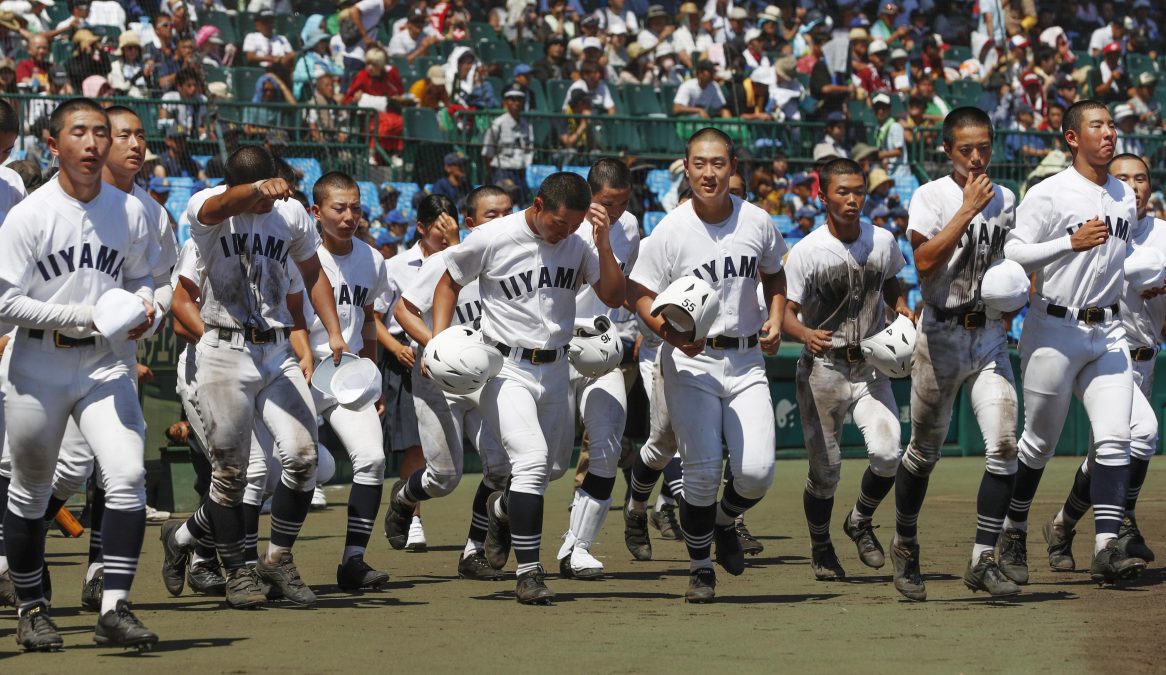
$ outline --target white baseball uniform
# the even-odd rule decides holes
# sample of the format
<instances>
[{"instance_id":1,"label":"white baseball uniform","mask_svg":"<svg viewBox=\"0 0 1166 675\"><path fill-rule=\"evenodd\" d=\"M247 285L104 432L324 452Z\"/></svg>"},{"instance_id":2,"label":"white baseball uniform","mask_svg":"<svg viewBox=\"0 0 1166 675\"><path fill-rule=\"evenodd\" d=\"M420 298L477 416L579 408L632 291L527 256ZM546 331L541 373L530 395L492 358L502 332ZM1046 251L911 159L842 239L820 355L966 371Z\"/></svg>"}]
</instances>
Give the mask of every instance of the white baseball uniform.
<instances>
[{"instance_id":1,"label":"white baseball uniform","mask_svg":"<svg viewBox=\"0 0 1166 675\"><path fill-rule=\"evenodd\" d=\"M1166 296L1159 296L1146 300L1132 287L1127 286L1120 300L1121 317L1131 351L1133 378L1136 389L1132 403L1131 424L1131 456L1148 461L1157 451L1159 428L1155 411L1149 400L1152 395L1154 371L1163 324L1166 319ZM1149 214L1136 223L1131 236L1134 244L1153 248L1166 255L1166 222Z\"/></svg>"},{"instance_id":2,"label":"white baseball uniform","mask_svg":"<svg viewBox=\"0 0 1166 675\"><path fill-rule=\"evenodd\" d=\"M10 210L27 196L27 191L19 174L7 166L0 166L0 223L4 220Z\"/></svg>"},{"instance_id":3,"label":"white baseball uniform","mask_svg":"<svg viewBox=\"0 0 1166 675\"><path fill-rule=\"evenodd\" d=\"M796 373L796 393L809 463L806 492L819 499L830 499L834 494L841 475L841 438L844 420L849 413L863 434L872 473L883 478L895 476L900 458L900 429L897 406L888 378L859 356L858 343L885 328L885 305L882 286L905 266L905 261L891 232L864 222L856 239L848 243L837 239L826 226L815 230L793 247L786 261L788 300L800 304L801 322L810 329L833 331L831 350L818 357L803 349Z\"/></svg>"}]
</instances>

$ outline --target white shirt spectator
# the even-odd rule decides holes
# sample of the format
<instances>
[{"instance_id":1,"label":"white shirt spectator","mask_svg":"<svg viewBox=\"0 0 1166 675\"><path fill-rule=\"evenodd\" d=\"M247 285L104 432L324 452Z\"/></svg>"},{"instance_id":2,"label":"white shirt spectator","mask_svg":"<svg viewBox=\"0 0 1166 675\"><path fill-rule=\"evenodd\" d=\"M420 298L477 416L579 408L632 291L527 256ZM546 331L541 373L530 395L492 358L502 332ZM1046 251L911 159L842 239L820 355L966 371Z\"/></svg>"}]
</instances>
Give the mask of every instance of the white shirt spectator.
<instances>
[{"instance_id":1,"label":"white shirt spectator","mask_svg":"<svg viewBox=\"0 0 1166 675\"><path fill-rule=\"evenodd\" d=\"M1089 52L1095 57L1099 57L1105 45L1113 41L1114 42L1112 24L1108 22L1106 25L1093 31L1089 43Z\"/></svg>"},{"instance_id":2,"label":"white shirt spectator","mask_svg":"<svg viewBox=\"0 0 1166 675\"><path fill-rule=\"evenodd\" d=\"M112 26L124 32L127 18L125 9L117 2L113 0L94 0L91 4L88 22L93 25Z\"/></svg>"},{"instance_id":3,"label":"white shirt spectator","mask_svg":"<svg viewBox=\"0 0 1166 675\"><path fill-rule=\"evenodd\" d=\"M196 94L193 99L182 99L178 91L170 91L162 95L162 100L170 103L163 105L170 119L174 119L176 125L189 131L192 136L198 133L198 128L203 126L207 105L207 98L202 94Z\"/></svg>"},{"instance_id":4,"label":"white shirt spectator","mask_svg":"<svg viewBox=\"0 0 1166 675\"><path fill-rule=\"evenodd\" d=\"M693 55L695 60L696 54L706 54L714 43L712 36L702 28L694 36L688 26L681 26L672 34L672 44L678 53L688 53Z\"/></svg>"},{"instance_id":5,"label":"white shirt spectator","mask_svg":"<svg viewBox=\"0 0 1166 675\"><path fill-rule=\"evenodd\" d=\"M277 14L293 14L293 9L289 0L249 0L247 7L247 12L254 15L259 13L264 10L270 10Z\"/></svg>"},{"instance_id":6,"label":"white shirt spectator","mask_svg":"<svg viewBox=\"0 0 1166 675\"><path fill-rule=\"evenodd\" d=\"M385 11L384 0L360 0L354 7L359 11L361 18L361 22L366 32L372 32L383 18Z\"/></svg>"},{"instance_id":7,"label":"white shirt spectator","mask_svg":"<svg viewBox=\"0 0 1166 675\"><path fill-rule=\"evenodd\" d=\"M697 79L693 78L685 81L677 90L673 103L689 107L700 107L711 115L717 115L722 108L726 107L727 103L720 87L715 81L712 81L702 89Z\"/></svg>"},{"instance_id":8,"label":"white shirt spectator","mask_svg":"<svg viewBox=\"0 0 1166 675\"><path fill-rule=\"evenodd\" d=\"M606 83L601 80L594 91L589 90L585 81L581 79L575 81L568 89L562 103L562 110L566 110L573 91L580 90L589 92L591 96L593 109L597 112L602 111L606 111L615 107L614 102Z\"/></svg>"},{"instance_id":9,"label":"white shirt spectator","mask_svg":"<svg viewBox=\"0 0 1166 675\"><path fill-rule=\"evenodd\" d=\"M408 30L402 30L394 34L389 43L387 52L389 56L405 56L413 52L418 47L418 41L411 36ZM425 37L423 32L420 37Z\"/></svg>"},{"instance_id":10,"label":"white shirt spectator","mask_svg":"<svg viewBox=\"0 0 1166 675\"><path fill-rule=\"evenodd\" d=\"M31 33L36 33L45 32L51 24L51 19L48 17L47 10L42 10L39 15L32 12L32 4L26 0L6 0L0 3L0 11L7 11L16 14L26 22L27 30Z\"/></svg>"},{"instance_id":11,"label":"white shirt spectator","mask_svg":"<svg viewBox=\"0 0 1166 675\"><path fill-rule=\"evenodd\" d=\"M623 26L627 35L638 34L640 27L638 21L634 13L625 7L622 16L614 12L610 8L606 7L597 11L597 15L600 20L601 29L610 34L617 26Z\"/></svg>"},{"instance_id":12,"label":"white shirt spectator","mask_svg":"<svg viewBox=\"0 0 1166 675\"><path fill-rule=\"evenodd\" d=\"M243 52L252 52L261 57L280 57L292 53L294 49L286 37L275 33L269 38L258 32L252 32L245 37L243 45ZM260 63L267 66L266 62Z\"/></svg>"}]
</instances>

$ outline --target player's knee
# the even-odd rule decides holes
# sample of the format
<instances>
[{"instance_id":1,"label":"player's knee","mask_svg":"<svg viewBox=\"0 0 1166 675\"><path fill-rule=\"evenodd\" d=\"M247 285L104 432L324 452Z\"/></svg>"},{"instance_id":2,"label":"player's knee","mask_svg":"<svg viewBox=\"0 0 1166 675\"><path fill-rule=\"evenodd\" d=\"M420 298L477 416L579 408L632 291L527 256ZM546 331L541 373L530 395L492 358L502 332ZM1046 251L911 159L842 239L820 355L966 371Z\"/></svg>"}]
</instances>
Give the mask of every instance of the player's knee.
<instances>
[{"instance_id":1,"label":"player's knee","mask_svg":"<svg viewBox=\"0 0 1166 675\"><path fill-rule=\"evenodd\" d=\"M9 495L8 510L24 519L43 519L51 493L51 484L36 484L30 485L18 484L14 482L9 489Z\"/></svg>"},{"instance_id":2,"label":"player's knee","mask_svg":"<svg viewBox=\"0 0 1166 675\"><path fill-rule=\"evenodd\" d=\"M733 478L733 487L739 495L748 499L759 499L765 496L773 482L775 473L775 466L773 461L760 463L742 464L740 472L734 471Z\"/></svg>"},{"instance_id":3,"label":"player's knee","mask_svg":"<svg viewBox=\"0 0 1166 675\"><path fill-rule=\"evenodd\" d=\"M922 478L929 477L941 456L938 450L925 449L913 441L902 456L902 465L913 475Z\"/></svg>"},{"instance_id":4,"label":"player's knee","mask_svg":"<svg viewBox=\"0 0 1166 675\"><path fill-rule=\"evenodd\" d=\"M902 456L896 437L894 440L889 439L871 445L868 449L869 463L872 473L880 477L889 478L896 475Z\"/></svg>"},{"instance_id":5,"label":"player's knee","mask_svg":"<svg viewBox=\"0 0 1166 675\"><path fill-rule=\"evenodd\" d=\"M1006 456L987 453L985 460L985 468L987 472L1000 476L1010 476L1016 474L1018 467L1018 456L1015 450L1010 456Z\"/></svg>"},{"instance_id":6,"label":"player's knee","mask_svg":"<svg viewBox=\"0 0 1166 675\"><path fill-rule=\"evenodd\" d=\"M453 471L435 471L430 466L425 472L423 479L423 487L425 491L430 497L437 498L444 497L452 493L460 483L462 476L461 472Z\"/></svg>"},{"instance_id":7,"label":"player's knee","mask_svg":"<svg viewBox=\"0 0 1166 675\"><path fill-rule=\"evenodd\" d=\"M640 451L640 457L646 466L654 470L660 471L667 465L676 454L676 446L667 447L661 443L650 443L644 445Z\"/></svg>"},{"instance_id":8,"label":"player's knee","mask_svg":"<svg viewBox=\"0 0 1166 675\"><path fill-rule=\"evenodd\" d=\"M603 478L613 478L617 475L620 452L619 443L591 444L588 472Z\"/></svg>"},{"instance_id":9,"label":"player's knee","mask_svg":"<svg viewBox=\"0 0 1166 675\"><path fill-rule=\"evenodd\" d=\"M806 483L806 492L818 499L828 499L833 498L840 480L841 463L815 467L811 466Z\"/></svg>"},{"instance_id":10,"label":"player's knee","mask_svg":"<svg viewBox=\"0 0 1166 675\"><path fill-rule=\"evenodd\" d=\"M1131 447L1129 443L1108 441L1106 442L1095 442L1094 449L1094 460L1098 465L1107 466L1128 466L1131 453Z\"/></svg>"},{"instance_id":11,"label":"player's knee","mask_svg":"<svg viewBox=\"0 0 1166 675\"><path fill-rule=\"evenodd\" d=\"M369 451L353 453L353 482L358 484L375 486L383 484L385 472L385 457L383 451L378 447ZM317 469L317 483L325 483L327 479L321 478L323 461L323 453L321 453Z\"/></svg>"},{"instance_id":12,"label":"player's knee","mask_svg":"<svg viewBox=\"0 0 1166 675\"><path fill-rule=\"evenodd\" d=\"M721 471L715 467L711 470L707 467L685 467L682 484L685 501L694 506L710 506L716 503L718 491L721 483Z\"/></svg>"},{"instance_id":13,"label":"player's knee","mask_svg":"<svg viewBox=\"0 0 1166 675\"><path fill-rule=\"evenodd\" d=\"M1018 457L1027 467L1038 470L1043 469L1051 459L1054 453L1051 450L1044 452L1032 445L1021 441L1018 445Z\"/></svg>"}]
</instances>

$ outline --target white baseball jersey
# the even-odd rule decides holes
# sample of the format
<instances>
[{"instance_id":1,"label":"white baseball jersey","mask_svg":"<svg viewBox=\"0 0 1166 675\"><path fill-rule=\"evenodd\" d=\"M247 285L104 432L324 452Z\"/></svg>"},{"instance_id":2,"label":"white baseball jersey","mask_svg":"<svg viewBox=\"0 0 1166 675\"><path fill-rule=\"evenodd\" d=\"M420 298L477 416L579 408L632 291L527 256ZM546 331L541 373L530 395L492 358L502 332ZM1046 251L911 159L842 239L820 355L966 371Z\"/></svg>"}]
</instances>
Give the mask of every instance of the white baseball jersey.
<instances>
[{"instance_id":1,"label":"white baseball jersey","mask_svg":"<svg viewBox=\"0 0 1166 675\"><path fill-rule=\"evenodd\" d=\"M895 276L906 264L893 235L886 229L862 221L859 235L854 241L847 243L837 239L826 226L813 231L793 247L786 261L787 299L799 303L802 323L812 329L833 331L832 346L837 347L853 345L881 330L886 323L882 293L884 283Z\"/></svg>"},{"instance_id":2,"label":"white baseball jersey","mask_svg":"<svg viewBox=\"0 0 1166 675\"><path fill-rule=\"evenodd\" d=\"M610 230L610 242L614 257L625 275L629 274L638 258L640 242L638 219L629 212L625 211ZM576 328L594 329L594 317L601 315L607 315L617 328L632 321L631 313L623 307L609 308L599 299L591 285L587 284L581 287L576 299ZM586 221L577 232L590 246L594 247L592 227ZM634 323L630 331L634 334Z\"/></svg>"},{"instance_id":3,"label":"white baseball jersey","mask_svg":"<svg viewBox=\"0 0 1166 675\"><path fill-rule=\"evenodd\" d=\"M425 260L423 251L419 242L406 251L399 253L387 261L385 270L388 277L386 294L379 298L375 310L385 315L388 320L387 326L390 332L396 334L404 331L394 317L395 305L406 289L412 285Z\"/></svg>"},{"instance_id":4,"label":"white baseball jersey","mask_svg":"<svg viewBox=\"0 0 1166 675\"><path fill-rule=\"evenodd\" d=\"M720 312L710 328L709 336L722 335L744 337L757 334L769 314L757 302L758 273L774 274L780 271L787 248L782 236L773 225L769 215L761 209L734 196L732 214L722 223L709 224L702 222L695 212L691 200L676 208L663 219L648 239L659 244L644 247L630 279L658 293L681 276L696 276L709 283L719 294Z\"/></svg>"},{"instance_id":5,"label":"white baseball jersey","mask_svg":"<svg viewBox=\"0 0 1166 675\"><path fill-rule=\"evenodd\" d=\"M103 184L97 196L88 202L81 202L66 194L54 178L12 209L0 230L0 317L7 323L28 328L55 329L70 337L81 338L92 335L92 309L97 300L109 289L122 288L153 301L151 270L160 254L141 202L116 188Z\"/></svg>"},{"instance_id":6,"label":"white baseball jersey","mask_svg":"<svg viewBox=\"0 0 1166 675\"><path fill-rule=\"evenodd\" d=\"M164 279L169 279L172 270L177 262L178 248L175 235L168 212L141 187L135 183L130 194L141 201L146 212L148 220L152 227L152 231L157 237L160 248L160 254L153 269L153 273L156 287L160 286Z\"/></svg>"},{"instance_id":7,"label":"white baseball jersey","mask_svg":"<svg viewBox=\"0 0 1166 675\"><path fill-rule=\"evenodd\" d=\"M1127 339L1132 347L1146 346L1155 347L1160 341L1164 321L1166 321L1166 296L1157 296L1147 301L1135 290L1127 286L1120 303L1122 319L1127 335ZM1166 221L1154 218L1151 213L1135 224L1132 236L1135 245L1151 247L1166 255Z\"/></svg>"},{"instance_id":8,"label":"white baseball jersey","mask_svg":"<svg viewBox=\"0 0 1166 675\"><path fill-rule=\"evenodd\" d=\"M364 307L374 304L374 300L387 292L387 277L384 270L385 260L381 254L363 241L353 238L351 253L342 256L331 253L321 244L317 252L322 268L332 285L342 335L353 353L359 353L364 344L362 330L365 317ZM321 359L331 356L327 331L316 314L312 305L304 302L304 314L309 330L309 339L314 354Z\"/></svg>"},{"instance_id":9,"label":"white baseball jersey","mask_svg":"<svg viewBox=\"0 0 1166 675\"><path fill-rule=\"evenodd\" d=\"M427 258L409 288L405 289L403 296L420 312L425 323L432 328L432 310L434 291L441 278L448 269L445 260L445 255L455 247L434 254ZM473 327L482 315L482 304L478 280L474 279L460 290L451 320L451 325L467 325Z\"/></svg>"},{"instance_id":10,"label":"white baseball jersey","mask_svg":"<svg viewBox=\"0 0 1166 675\"><path fill-rule=\"evenodd\" d=\"M319 242L314 223L300 203L292 199L276 201L271 211L264 214L240 214L215 225L204 225L197 217L208 198L224 193L228 189L225 184L196 193L190 200L187 210L192 239L196 242L207 276L203 291L202 316L206 325L229 328L253 327L261 329L292 326L292 319L286 305L291 275L288 268L315 255Z\"/></svg>"},{"instance_id":11,"label":"white baseball jersey","mask_svg":"<svg viewBox=\"0 0 1166 675\"><path fill-rule=\"evenodd\" d=\"M1130 249L1130 231L1136 221L1136 198L1129 186L1109 175L1103 187L1092 182L1071 167L1046 179L1029 190L1017 209L1016 226L1005 243L1006 257L1016 259L1030 272L1036 272L1035 290L1049 302L1068 307L1106 307L1117 303L1123 292L1124 278L1123 263ZM1106 222L1110 236L1104 244L1082 252L1072 252L1070 237L1082 225L1095 216Z\"/></svg>"},{"instance_id":12,"label":"white baseball jersey","mask_svg":"<svg viewBox=\"0 0 1166 675\"><path fill-rule=\"evenodd\" d=\"M1015 227L1015 197L1011 191L998 185L994 185L995 197L965 229L954 252L945 265L927 277L920 277L921 292L926 303L946 312L967 311L980 307L980 284L984 274L992 262L1002 257L1007 234ZM917 232L929 241L940 233L960 209L963 202L963 190L950 175L925 184L916 190L910 201L908 232Z\"/></svg>"},{"instance_id":13,"label":"white baseball jersey","mask_svg":"<svg viewBox=\"0 0 1166 675\"><path fill-rule=\"evenodd\" d=\"M581 284L599 282L600 264L597 251L577 232L552 246L538 237L527 222L527 209L494 220L474 228L462 243L446 252L446 263L453 281L464 287L477 278L483 306L482 332L488 339L514 347L538 349L553 349L563 347L570 341L576 313L576 295ZM580 229L592 226L585 220Z\"/></svg>"},{"instance_id":14,"label":"white baseball jersey","mask_svg":"<svg viewBox=\"0 0 1166 675\"><path fill-rule=\"evenodd\" d=\"M22 179L14 170L5 166L0 166L0 223L4 220L10 210L28 195Z\"/></svg>"}]
</instances>

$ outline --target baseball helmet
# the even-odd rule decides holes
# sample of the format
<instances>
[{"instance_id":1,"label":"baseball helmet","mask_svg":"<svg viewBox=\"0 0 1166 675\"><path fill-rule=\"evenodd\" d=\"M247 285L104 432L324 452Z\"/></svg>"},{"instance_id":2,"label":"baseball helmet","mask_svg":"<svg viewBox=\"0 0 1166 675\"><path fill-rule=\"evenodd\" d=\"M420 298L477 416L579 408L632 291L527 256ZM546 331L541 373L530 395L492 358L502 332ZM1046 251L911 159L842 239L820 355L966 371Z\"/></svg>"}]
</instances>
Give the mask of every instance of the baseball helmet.
<instances>
[{"instance_id":1,"label":"baseball helmet","mask_svg":"<svg viewBox=\"0 0 1166 675\"><path fill-rule=\"evenodd\" d=\"M595 335L575 336L571 341L567 352L568 360L578 373L586 377L597 378L611 371L619 365L623 357L623 344L607 316L601 315L594 318Z\"/></svg>"},{"instance_id":2,"label":"baseball helmet","mask_svg":"<svg viewBox=\"0 0 1166 675\"><path fill-rule=\"evenodd\" d=\"M1016 312L1028 302L1030 282L1028 276L1020 264L1012 260L1000 259L992 264L983 276L981 284L981 298L986 308L1002 313Z\"/></svg>"},{"instance_id":3,"label":"baseball helmet","mask_svg":"<svg viewBox=\"0 0 1166 675\"><path fill-rule=\"evenodd\" d=\"M452 326L430 339L423 352L423 362L430 378L442 391L454 395L466 395L476 392L489 380L496 376L502 368L503 358L501 352L483 341L479 332L465 326Z\"/></svg>"},{"instance_id":4,"label":"baseball helmet","mask_svg":"<svg viewBox=\"0 0 1166 675\"><path fill-rule=\"evenodd\" d=\"M864 356L877 370L891 378L900 378L908 376L911 370L913 352L916 344L916 329L912 321L905 316L900 315L895 321L878 333L861 341L861 349Z\"/></svg>"},{"instance_id":5,"label":"baseball helmet","mask_svg":"<svg viewBox=\"0 0 1166 675\"><path fill-rule=\"evenodd\" d=\"M325 357L313 372L311 384L318 391L346 408L360 410L376 402L381 394L381 377L379 369L374 362L351 353L343 353L339 364L335 364L330 357Z\"/></svg>"},{"instance_id":6,"label":"baseball helmet","mask_svg":"<svg viewBox=\"0 0 1166 675\"><path fill-rule=\"evenodd\" d=\"M1145 246L1138 246L1130 255L1125 258L1124 265L1125 279L1128 285L1139 293L1161 286L1166 278L1166 257L1159 250Z\"/></svg>"},{"instance_id":7,"label":"baseball helmet","mask_svg":"<svg viewBox=\"0 0 1166 675\"><path fill-rule=\"evenodd\" d=\"M662 314L671 326L677 330L690 334L693 341L705 339L719 311L719 295L706 281L693 276L685 276L674 281L656 297L651 307L651 315L656 316Z\"/></svg>"}]
</instances>

